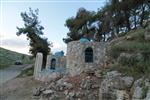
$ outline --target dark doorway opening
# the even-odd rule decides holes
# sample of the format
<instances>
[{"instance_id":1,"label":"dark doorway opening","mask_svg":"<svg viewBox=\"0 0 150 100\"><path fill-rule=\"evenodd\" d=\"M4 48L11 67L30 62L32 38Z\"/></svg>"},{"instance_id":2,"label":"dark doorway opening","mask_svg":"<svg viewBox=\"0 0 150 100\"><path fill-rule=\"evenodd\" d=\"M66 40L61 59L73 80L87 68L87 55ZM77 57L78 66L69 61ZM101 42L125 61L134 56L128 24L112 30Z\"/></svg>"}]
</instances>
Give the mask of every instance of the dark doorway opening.
<instances>
[{"instance_id":1,"label":"dark doorway opening","mask_svg":"<svg viewBox=\"0 0 150 100\"><path fill-rule=\"evenodd\" d=\"M89 48L86 48L85 53L85 62L90 63L94 62L93 61L93 49L91 47L87 47Z\"/></svg>"},{"instance_id":2,"label":"dark doorway opening","mask_svg":"<svg viewBox=\"0 0 150 100\"><path fill-rule=\"evenodd\" d=\"M51 62L51 69L55 69L56 65L56 59L52 59Z\"/></svg>"}]
</instances>

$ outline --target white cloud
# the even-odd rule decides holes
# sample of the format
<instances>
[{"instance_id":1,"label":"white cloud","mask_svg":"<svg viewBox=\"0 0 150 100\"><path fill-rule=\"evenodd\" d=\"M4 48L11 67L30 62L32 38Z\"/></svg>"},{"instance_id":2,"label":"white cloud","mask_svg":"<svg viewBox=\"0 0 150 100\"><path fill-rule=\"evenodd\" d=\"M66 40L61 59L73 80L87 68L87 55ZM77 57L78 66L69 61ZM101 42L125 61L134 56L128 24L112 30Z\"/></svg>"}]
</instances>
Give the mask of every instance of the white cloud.
<instances>
[{"instance_id":1,"label":"white cloud","mask_svg":"<svg viewBox=\"0 0 150 100\"><path fill-rule=\"evenodd\" d=\"M9 50L21 53L26 54L30 55L29 54L29 47L27 46L18 48L14 47L12 47L5 45L7 46L2 45L1 47L2 47Z\"/></svg>"},{"instance_id":2,"label":"white cloud","mask_svg":"<svg viewBox=\"0 0 150 100\"><path fill-rule=\"evenodd\" d=\"M2 35L3 39L2 37L0 46L7 49L18 52L26 54L30 54L28 52L29 50L28 41L22 38L11 38L5 37L5 39Z\"/></svg>"}]
</instances>

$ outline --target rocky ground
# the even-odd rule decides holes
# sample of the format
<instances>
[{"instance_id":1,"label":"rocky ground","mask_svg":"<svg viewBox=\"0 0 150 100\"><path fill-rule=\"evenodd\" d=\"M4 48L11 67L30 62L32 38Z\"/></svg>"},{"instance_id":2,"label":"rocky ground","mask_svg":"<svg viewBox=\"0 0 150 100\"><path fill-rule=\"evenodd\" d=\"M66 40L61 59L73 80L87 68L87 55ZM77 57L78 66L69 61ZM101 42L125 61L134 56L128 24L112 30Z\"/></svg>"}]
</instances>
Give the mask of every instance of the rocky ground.
<instances>
[{"instance_id":1,"label":"rocky ground","mask_svg":"<svg viewBox=\"0 0 150 100\"><path fill-rule=\"evenodd\" d=\"M105 75L103 74L99 71L93 71L89 72L89 71L73 77L65 76L62 78L49 83L43 87L38 87L33 91L33 95L41 100L150 100L150 80L148 79L141 78L137 80L136 81L133 77L127 76L126 76L116 71L105 72L107 73Z\"/></svg>"},{"instance_id":2,"label":"rocky ground","mask_svg":"<svg viewBox=\"0 0 150 100\"><path fill-rule=\"evenodd\" d=\"M136 81L133 77L127 76L126 76L116 71L111 71L104 73L102 71L98 70L92 71L86 71L79 75L71 77L71 76L66 75L60 78L56 78L56 79L49 82L41 82L34 80L32 76L28 77L19 77L9 81L2 85L1 84L0 95L0 99L3 100L150 100L150 81L149 79L141 78L137 80Z\"/></svg>"},{"instance_id":3,"label":"rocky ground","mask_svg":"<svg viewBox=\"0 0 150 100\"><path fill-rule=\"evenodd\" d=\"M37 86L43 85L41 83L34 80L33 81L33 77L29 77L21 78L20 77L10 80L5 83L1 85L0 86L0 100L33 100L32 97L32 89L35 87L39 87Z\"/></svg>"}]
</instances>

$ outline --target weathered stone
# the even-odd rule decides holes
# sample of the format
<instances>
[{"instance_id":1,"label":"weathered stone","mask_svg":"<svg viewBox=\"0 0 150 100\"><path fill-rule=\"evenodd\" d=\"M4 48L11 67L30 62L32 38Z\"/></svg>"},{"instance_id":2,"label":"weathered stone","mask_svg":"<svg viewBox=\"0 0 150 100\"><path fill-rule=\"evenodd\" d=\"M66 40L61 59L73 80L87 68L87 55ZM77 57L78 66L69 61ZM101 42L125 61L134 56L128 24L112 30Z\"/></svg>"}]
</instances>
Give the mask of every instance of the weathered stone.
<instances>
[{"instance_id":1,"label":"weathered stone","mask_svg":"<svg viewBox=\"0 0 150 100\"><path fill-rule=\"evenodd\" d=\"M53 64L52 64L52 60L55 60L55 67L59 68L58 67L66 68L66 56L56 56L56 55L49 55L47 56L47 64L46 64L46 67L47 69L51 69ZM54 68L54 69L56 69ZM53 66L54 67L54 66Z\"/></svg>"},{"instance_id":2,"label":"weathered stone","mask_svg":"<svg viewBox=\"0 0 150 100\"><path fill-rule=\"evenodd\" d=\"M128 35L127 37L126 35L126 39L129 40L133 40L134 38L133 37Z\"/></svg>"},{"instance_id":3,"label":"weathered stone","mask_svg":"<svg viewBox=\"0 0 150 100\"><path fill-rule=\"evenodd\" d=\"M62 78L63 79L60 79L56 82L55 87L56 90L59 91L65 90L68 89L69 90L73 88L73 85L70 83L66 82L66 79Z\"/></svg>"},{"instance_id":4,"label":"weathered stone","mask_svg":"<svg viewBox=\"0 0 150 100\"><path fill-rule=\"evenodd\" d=\"M95 69L93 68L85 68L84 71L87 75L94 75L95 73Z\"/></svg>"},{"instance_id":5,"label":"weathered stone","mask_svg":"<svg viewBox=\"0 0 150 100\"><path fill-rule=\"evenodd\" d=\"M75 92L73 90L71 93L70 91L66 97L67 100L75 100Z\"/></svg>"},{"instance_id":6,"label":"weathered stone","mask_svg":"<svg viewBox=\"0 0 150 100\"><path fill-rule=\"evenodd\" d=\"M100 90L99 93L100 91L99 95L100 99L98 100L124 100L124 98L128 98L128 95L126 91L130 86L131 88L131 86L133 82L133 78L131 77L123 77L121 73L119 73L116 71L110 71L112 72L107 72L105 79L103 80L100 86ZM124 94L127 96L122 95ZM118 94L119 93L121 94Z\"/></svg>"},{"instance_id":7,"label":"weathered stone","mask_svg":"<svg viewBox=\"0 0 150 100\"><path fill-rule=\"evenodd\" d=\"M99 85L97 84L92 84L91 88L93 89L98 88L99 88Z\"/></svg>"},{"instance_id":8,"label":"weathered stone","mask_svg":"<svg viewBox=\"0 0 150 100\"><path fill-rule=\"evenodd\" d=\"M146 98L143 100L150 100L150 86L149 89L147 93Z\"/></svg>"},{"instance_id":9,"label":"weathered stone","mask_svg":"<svg viewBox=\"0 0 150 100\"><path fill-rule=\"evenodd\" d=\"M122 77L122 79L125 85L125 87L130 88L131 88L132 84L133 84L134 78L133 77L125 76L126 77Z\"/></svg>"},{"instance_id":10,"label":"weathered stone","mask_svg":"<svg viewBox=\"0 0 150 100\"><path fill-rule=\"evenodd\" d=\"M97 87L95 83L92 79L88 78L84 79L83 79L80 85L81 88L84 89L88 89L86 90L92 89Z\"/></svg>"},{"instance_id":11,"label":"weathered stone","mask_svg":"<svg viewBox=\"0 0 150 100\"><path fill-rule=\"evenodd\" d=\"M134 92L132 98L135 99L142 99L142 88L138 86L139 87L135 87Z\"/></svg>"},{"instance_id":12,"label":"weathered stone","mask_svg":"<svg viewBox=\"0 0 150 100\"><path fill-rule=\"evenodd\" d=\"M97 100L97 98L94 94L90 93L92 94L87 95L87 100Z\"/></svg>"},{"instance_id":13,"label":"weathered stone","mask_svg":"<svg viewBox=\"0 0 150 100\"><path fill-rule=\"evenodd\" d=\"M53 94L55 95L53 95L48 99L51 100L60 100L60 99L59 95Z\"/></svg>"},{"instance_id":14,"label":"weathered stone","mask_svg":"<svg viewBox=\"0 0 150 100\"><path fill-rule=\"evenodd\" d=\"M95 76L100 78L101 76L102 78L102 71L100 70L96 70L95 72Z\"/></svg>"},{"instance_id":15,"label":"weathered stone","mask_svg":"<svg viewBox=\"0 0 150 100\"><path fill-rule=\"evenodd\" d=\"M51 55L47 55L46 68L47 69L49 69L51 65L51 58L50 60Z\"/></svg>"},{"instance_id":16,"label":"weathered stone","mask_svg":"<svg viewBox=\"0 0 150 100\"><path fill-rule=\"evenodd\" d=\"M42 92L44 95L51 95L55 92L54 91L50 90L46 90Z\"/></svg>"},{"instance_id":17,"label":"weathered stone","mask_svg":"<svg viewBox=\"0 0 150 100\"><path fill-rule=\"evenodd\" d=\"M33 96L40 96L41 93L40 88L33 88L32 92Z\"/></svg>"},{"instance_id":18,"label":"weathered stone","mask_svg":"<svg viewBox=\"0 0 150 100\"><path fill-rule=\"evenodd\" d=\"M41 98L37 100L60 100L59 96L58 95L54 93L55 94L48 95L50 94L44 94L40 97Z\"/></svg>"},{"instance_id":19,"label":"weathered stone","mask_svg":"<svg viewBox=\"0 0 150 100\"><path fill-rule=\"evenodd\" d=\"M59 72L52 72L50 73L42 71L43 72L38 73L37 79L41 81L46 82L53 81L59 79L63 76L63 74Z\"/></svg>"},{"instance_id":20,"label":"weathered stone","mask_svg":"<svg viewBox=\"0 0 150 100\"><path fill-rule=\"evenodd\" d=\"M72 41L74 42L69 42L67 46L67 69L68 69L70 74L73 76L74 76L81 73L82 72L87 68L96 68L100 67L97 65L100 65L105 59L105 53L106 47L105 49L105 44L100 42L90 42L82 43L79 41ZM92 48L93 52L93 62L88 63L86 62L85 61L85 50L88 48L90 48L88 47Z\"/></svg>"},{"instance_id":21,"label":"weathered stone","mask_svg":"<svg viewBox=\"0 0 150 100\"><path fill-rule=\"evenodd\" d=\"M150 84L149 79L139 78L141 79L136 80L133 85L131 89L131 90L133 94L132 96L132 100L140 99L144 99L145 100L150 97L150 92L149 94L150 90ZM144 90L144 88L147 88L149 90ZM147 96L144 98L143 95Z\"/></svg>"},{"instance_id":22,"label":"weathered stone","mask_svg":"<svg viewBox=\"0 0 150 100\"><path fill-rule=\"evenodd\" d=\"M123 90L117 90L116 93L116 100L130 100L129 95L128 93L127 95L127 92Z\"/></svg>"},{"instance_id":23,"label":"weathered stone","mask_svg":"<svg viewBox=\"0 0 150 100\"><path fill-rule=\"evenodd\" d=\"M84 94L83 92L79 91L71 91L66 94L66 99L69 100L83 100L80 98L83 98Z\"/></svg>"},{"instance_id":24,"label":"weathered stone","mask_svg":"<svg viewBox=\"0 0 150 100\"><path fill-rule=\"evenodd\" d=\"M110 71L112 72L107 72L106 77L107 78L112 78L116 77L121 76L121 75L122 74L117 71Z\"/></svg>"},{"instance_id":25,"label":"weathered stone","mask_svg":"<svg viewBox=\"0 0 150 100\"><path fill-rule=\"evenodd\" d=\"M43 55L42 53L37 53L35 61L34 72L34 76L36 80L38 77L38 73L41 72L42 67Z\"/></svg>"}]
</instances>

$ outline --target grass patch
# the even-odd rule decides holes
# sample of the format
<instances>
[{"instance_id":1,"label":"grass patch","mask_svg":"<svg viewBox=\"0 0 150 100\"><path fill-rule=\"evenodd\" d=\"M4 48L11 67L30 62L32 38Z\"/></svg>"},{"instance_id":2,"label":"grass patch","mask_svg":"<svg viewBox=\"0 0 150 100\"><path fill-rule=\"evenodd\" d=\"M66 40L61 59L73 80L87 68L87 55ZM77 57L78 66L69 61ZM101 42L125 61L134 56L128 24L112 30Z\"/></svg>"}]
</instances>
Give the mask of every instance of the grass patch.
<instances>
[{"instance_id":1,"label":"grass patch","mask_svg":"<svg viewBox=\"0 0 150 100\"><path fill-rule=\"evenodd\" d=\"M20 75L17 77L24 77L29 76L33 76L34 70L34 66L32 66L32 67L22 71Z\"/></svg>"},{"instance_id":2,"label":"grass patch","mask_svg":"<svg viewBox=\"0 0 150 100\"><path fill-rule=\"evenodd\" d=\"M146 77L150 76L150 72L149 74L150 70L150 62L146 61L142 61L144 62L139 62L135 64L135 65L130 67L126 65L126 67L124 64L124 66L118 63L112 64L108 67L110 68L105 70L110 71L116 70L124 74L125 75L131 76L135 78L135 79L139 79L141 77L145 76Z\"/></svg>"},{"instance_id":3,"label":"grass patch","mask_svg":"<svg viewBox=\"0 0 150 100\"><path fill-rule=\"evenodd\" d=\"M142 97L143 99L147 97L146 96L148 92L149 87L144 84L143 86L142 84Z\"/></svg>"},{"instance_id":4,"label":"grass patch","mask_svg":"<svg viewBox=\"0 0 150 100\"><path fill-rule=\"evenodd\" d=\"M117 58L121 52L128 52L128 53L132 52L137 53L137 52L142 53L150 53L150 42L145 40L144 35L146 31L146 29L140 28L141 29L132 30L121 37L118 38L113 40L110 44L110 52L109 50L110 55L114 58ZM130 37L130 39L127 39L127 37Z\"/></svg>"},{"instance_id":5,"label":"grass patch","mask_svg":"<svg viewBox=\"0 0 150 100\"><path fill-rule=\"evenodd\" d=\"M111 45L110 53L112 57L117 58L120 54L122 52L131 52L138 53L136 52L141 53L150 53L150 42L144 42L130 41L125 41L120 43L119 43L112 46Z\"/></svg>"},{"instance_id":6,"label":"grass patch","mask_svg":"<svg viewBox=\"0 0 150 100\"><path fill-rule=\"evenodd\" d=\"M145 29L141 28L142 29L132 30L125 35L128 36L132 37L132 41L141 41L139 42L144 41L145 41L144 37Z\"/></svg>"}]
</instances>

